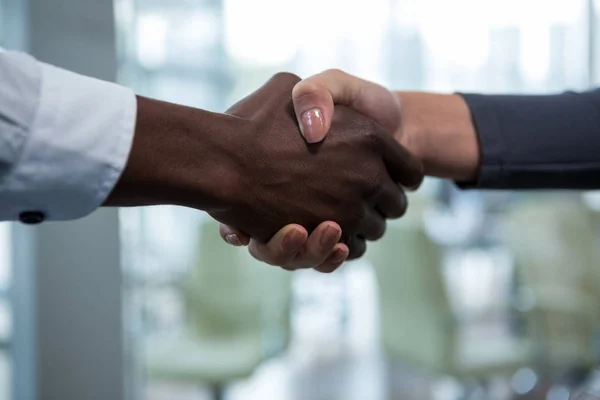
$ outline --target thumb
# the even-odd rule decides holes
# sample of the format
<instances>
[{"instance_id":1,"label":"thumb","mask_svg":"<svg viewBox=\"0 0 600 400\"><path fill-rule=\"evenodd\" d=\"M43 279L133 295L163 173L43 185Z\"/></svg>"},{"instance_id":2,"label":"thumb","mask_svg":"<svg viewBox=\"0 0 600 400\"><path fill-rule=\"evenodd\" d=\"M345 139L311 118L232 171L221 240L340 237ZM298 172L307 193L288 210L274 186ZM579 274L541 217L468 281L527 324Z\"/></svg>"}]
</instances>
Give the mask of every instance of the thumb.
<instances>
[{"instance_id":1,"label":"thumb","mask_svg":"<svg viewBox=\"0 0 600 400\"><path fill-rule=\"evenodd\" d=\"M305 139L309 143L316 143L322 141L328 133L333 115L334 107L334 100L328 86L329 82L321 73L301 81L294 86L292 93L292 98L295 112L299 125L300 130Z\"/></svg>"},{"instance_id":2,"label":"thumb","mask_svg":"<svg viewBox=\"0 0 600 400\"><path fill-rule=\"evenodd\" d=\"M366 116L375 120L392 133L400 127L400 105L395 95L384 87L356 77L339 70L332 69L312 76L297 83L294 87L292 95L295 112L302 133L308 143L315 143L323 140L329 130L334 110L334 104L345 105Z\"/></svg>"},{"instance_id":3,"label":"thumb","mask_svg":"<svg viewBox=\"0 0 600 400\"><path fill-rule=\"evenodd\" d=\"M272 102L280 102L283 95L289 102L289 91L294 85L300 81L299 77L290 73L281 72L276 74L257 90L244 98L229 108L226 113L249 119L253 117L256 113L265 103Z\"/></svg>"}]
</instances>

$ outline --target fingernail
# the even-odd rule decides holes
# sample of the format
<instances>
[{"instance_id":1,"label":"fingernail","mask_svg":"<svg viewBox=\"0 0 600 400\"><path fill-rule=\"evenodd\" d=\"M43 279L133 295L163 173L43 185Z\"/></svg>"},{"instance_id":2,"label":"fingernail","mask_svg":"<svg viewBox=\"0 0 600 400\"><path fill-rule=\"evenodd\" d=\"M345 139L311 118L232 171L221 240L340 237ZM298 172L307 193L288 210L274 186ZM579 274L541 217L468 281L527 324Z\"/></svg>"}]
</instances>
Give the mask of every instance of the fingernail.
<instances>
[{"instance_id":1,"label":"fingernail","mask_svg":"<svg viewBox=\"0 0 600 400\"><path fill-rule=\"evenodd\" d=\"M243 245L240 240L236 234L228 234L225 236L225 240L231 245L236 246L241 246Z\"/></svg>"},{"instance_id":2,"label":"fingernail","mask_svg":"<svg viewBox=\"0 0 600 400\"><path fill-rule=\"evenodd\" d=\"M282 246L285 251L289 253L296 251L303 245L303 235L296 230L293 230L284 237Z\"/></svg>"},{"instance_id":3,"label":"fingernail","mask_svg":"<svg viewBox=\"0 0 600 400\"><path fill-rule=\"evenodd\" d=\"M338 239L338 231L334 228L328 224L324 230L321 235L319 242L320 246L324 249L328 249L332 247L337 243Z\"/></svg>"},{"instance_id":4,"label":"fingernail","mask_svg":"<svg viewBox=\"0 0 600 400\"><path fill-rule=\"evenodd\" d=\"M320 141L320 135L323 131L324 127L324 120L322 111L318 108L314 108L309 110L302 113L301 118L300 124L302 133L306 140L310 143L314 143Z\"/></svg>"}]
</instances>

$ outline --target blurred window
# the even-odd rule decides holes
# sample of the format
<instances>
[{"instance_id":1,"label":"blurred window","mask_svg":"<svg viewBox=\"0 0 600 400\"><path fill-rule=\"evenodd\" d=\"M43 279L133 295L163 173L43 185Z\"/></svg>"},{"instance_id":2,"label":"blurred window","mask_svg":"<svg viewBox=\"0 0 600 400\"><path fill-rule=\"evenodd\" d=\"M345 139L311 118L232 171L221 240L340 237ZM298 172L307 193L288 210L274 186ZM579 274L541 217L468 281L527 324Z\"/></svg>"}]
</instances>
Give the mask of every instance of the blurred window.
<instances>
[{"instance_id":1,"label":"blurred window","mask_svg":"<svg viewBox=\"0 0 600 400\"><path fill-rule=\"evenodd\" d=\"M547 93L588 88L594 75L590 68L600 51L590 54L589 1L507 0L373 0L357 2L342 0L307 0L300 2L287 0L116 0L121 61L120 75L122 83L133 86L140 94L220 112L260 86L276 72L289 71L304 77L329 68L337 68L395 89L449 92L518 93ZM134 320L141 335L176 326L183 318L177 289L169 284L184 276L194 250L198 223L204 217L196 211L173 207L153 207L140 210L123 210L124 256ZM460 205L460 213L450 208L430 224L432 238L451 248L444 272L451 302L457 313L475 314L508 304L513 270L504 249L478 239L494 240L496 215L512 195L465 195L452 190L452 203ZM313 331L336 332L347 318L347 302L362 295L360 285L345 286L343 278L307 273L298 275L295 283L297 306L295 310L296 325ZM461 226L461 243L457 243L455 226ZM353 273L364 270L348 268L349 274Z\"/></svg>"}]
</instances>

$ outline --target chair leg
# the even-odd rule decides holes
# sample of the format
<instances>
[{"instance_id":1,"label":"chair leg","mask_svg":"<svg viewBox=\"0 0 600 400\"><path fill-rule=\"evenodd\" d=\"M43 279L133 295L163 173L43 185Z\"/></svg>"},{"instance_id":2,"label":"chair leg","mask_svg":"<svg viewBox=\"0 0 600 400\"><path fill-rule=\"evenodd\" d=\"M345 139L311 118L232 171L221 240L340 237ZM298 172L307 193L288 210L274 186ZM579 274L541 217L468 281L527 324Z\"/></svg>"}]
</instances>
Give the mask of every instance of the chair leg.
<instances>
[{"instance_id":1,"label":"chair leg","mask_svg":"<svg viewBox=\"0 0 600 400\"><path fill-rule=\"evenodd\" d=\"M220 384L215 384L211 386L211 388L212 400L225 400L226 393L226 389L224 385Z\"/></svg>"}]
</instances>

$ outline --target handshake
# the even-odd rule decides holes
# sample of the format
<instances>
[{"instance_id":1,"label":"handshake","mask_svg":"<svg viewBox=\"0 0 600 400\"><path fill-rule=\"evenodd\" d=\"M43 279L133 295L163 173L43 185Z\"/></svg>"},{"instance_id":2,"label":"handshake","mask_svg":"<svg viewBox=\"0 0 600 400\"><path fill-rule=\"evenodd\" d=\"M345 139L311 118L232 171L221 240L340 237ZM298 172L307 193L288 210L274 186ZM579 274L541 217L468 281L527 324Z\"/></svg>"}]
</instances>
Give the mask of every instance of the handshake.
<instances>
[{"instance_id":1,"label":"handshake","mask_svg":"<svg viewBox=\"0 0 600 400\"><path fill-rule=\"evenodd\" d=\"M227 113L243 119L245 127L239 129L237 136L230 138L244 143L233 157L241 175L236 178L237 186L231 190L234 205L225 209L208 210L209 214L222 223L222 236L231 244L242 244L241 239L254 239L249 249L255 257L270 263L290 268L315 267L324 271L331 271L347 258L359 258L366 250L366 240L376 240L382 237L386 228L386 219L402 217L408 206L402 187L417 188L423 179L422 167L419 161L397 142L393 135L399 126L400 119L398 102L390 91L378 86L380 98L371 107L389 111L383 113L385 126L351 108L353 102L342 102L348 105L318 104L328 99L319 100L317 96L331 93L309 85L316 84L306 81L299 84L300 79L293 74L278 74L256 92L229 109ZM329 266L322 257L333 252ZM324 118L329 122L327 138L321 141L326 132ZM340 73L330 70L324 77ZM322 109L328 109L332 115L324 115ZM311 238L307 240L307 232L312 232ZM332 250L339 241L343 244ZM303 243L307 249L301 251ZM299 225L297 230L291 224Z\"/></svg>"},{"instance_id":2,"label":"handshake","mask_svg":"<svg viewBox=\"0 0 600 400\"><path fill-rule=\"evenodd\" d=\"M344 260L360 257L366 250L366 240L378 240L385 233L387 219L401 217L408 207L403 188L416 188L422 183L424 171L418 146L408 134L404 111L401 120L398 96L382 87L332 69L302 81L295 75L283 73L276 75L262 87L221 114L138 97L138 113L133 146L124 173L107 201L108 205L136 205L175 204L203 210L222 223L221 236L232 245L248 245L252 255L260 260L289 269L314 268L323 272L333 272Z\"/></svg>"}]
</instances>

